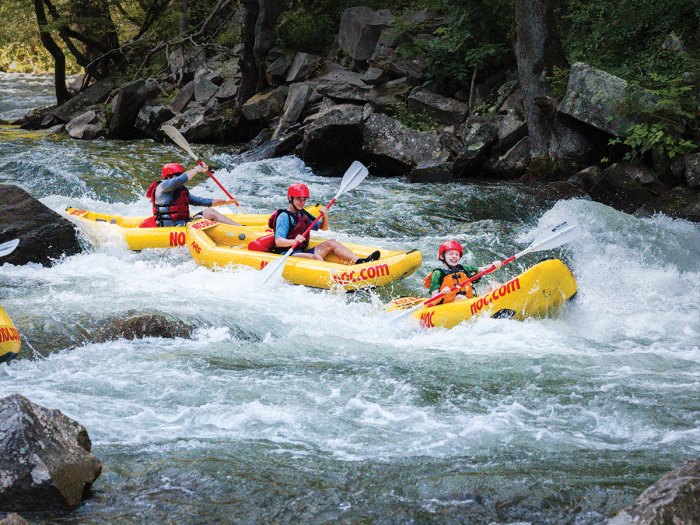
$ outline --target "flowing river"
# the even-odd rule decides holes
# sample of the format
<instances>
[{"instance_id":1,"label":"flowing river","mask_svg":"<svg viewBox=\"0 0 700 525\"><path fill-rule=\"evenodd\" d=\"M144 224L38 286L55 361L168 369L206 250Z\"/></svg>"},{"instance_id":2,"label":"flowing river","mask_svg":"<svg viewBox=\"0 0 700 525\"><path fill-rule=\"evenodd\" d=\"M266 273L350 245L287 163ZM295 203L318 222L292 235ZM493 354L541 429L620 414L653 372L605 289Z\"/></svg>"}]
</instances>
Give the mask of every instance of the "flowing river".
<instances>
[{"instance_id":1,"label":"flowing river","mask_svg":"<svg viewBox=\"0 0 700 525\"><path fill-rule=\"evenodd\" d=\"M257 285L251 269L215 271L196 266L186 249L130 251L114 239L57 262L53 267L0 265L0 302L23 335L20 358L0 369L0 396L19 393L42 405L60 410L85 426L104 468L87 501L67 515L25 514L32 523L366 523L601 524L663 474L700 451L700 225L663 217L637 218L584 199L550 201L541 187L502 183L417 184L370 176L330 211L334 236L389 248L420 249L424 257L423 270L387 289L344 295L286 285L271 287ZM479 265L520 252L541 229L568 219L581 223L582 238L553 252L532 254L494 273L486 282L511 278L546 255L563 258L578 280L579 294L556 318L524 321L483 319L448 330L421 330L408 325L390 326L382 314L382 303L398 295L421 294L423 276L437 264L437 246L447 238L458 238L466 247L465 263ZM59 214L68 206L127 215L148 215L151 203L142 195L165 161L191 162L174 145L143 141L75 141L64 136L0 126L0 182L19 185ZM310 186L313 201L327 202L337 191L339 180L318 177L295 156L244 164L233 147L193 145L196 152L220 165L216 176L251 212L264 213L285 205L286 185L300 180ZM154 312L196 328L192 337L102 340L116 318ZM51 102L51 80L45 77L0 75L0 120ZM197 195L221 196L220 189L200 175L189 185Z\"/></svg>"}]
</instances>

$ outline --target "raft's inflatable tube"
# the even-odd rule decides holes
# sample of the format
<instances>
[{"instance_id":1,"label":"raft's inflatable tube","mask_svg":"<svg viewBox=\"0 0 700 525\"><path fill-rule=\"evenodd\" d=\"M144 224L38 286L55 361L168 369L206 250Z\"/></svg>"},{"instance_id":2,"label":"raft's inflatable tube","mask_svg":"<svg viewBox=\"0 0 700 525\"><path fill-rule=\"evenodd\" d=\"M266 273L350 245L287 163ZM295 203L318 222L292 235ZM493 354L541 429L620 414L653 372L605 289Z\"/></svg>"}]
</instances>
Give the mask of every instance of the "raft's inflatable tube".
<instances>
[{"instance_id":1,"label":"raft's inflatable tube","mask_svg":"<svg viewBox=\"0 0 700 525\"><path fill-rule=\"evenodd\" d=\"M484 294L473 298L416 310L409 316L420 322L421 326L428 328L437 327L450 328L475 317L485 315L495 318L511 318L520 320L530 317L545 317L551 315L577 292L576 281L568 267L559 259L550 259L541 262L519 275ZM387 307L387 311L396 311L415 306L428 298L404 297L392 301Z\"/></svg>"},{"instance_id":2,"label":"raft's inflatable tube","mask_svg":"<svg viewBox=\"0 0 700 525\"><path fill-rule=\"evenodd\" d=\"M289 257L286 261L282 277L292 283L316 288L329 289L339 287L348 291L357 290L363 288L385 286L415 272L422 265L422 257L419 251L384 250L376 247L343 242L343 244L359 257L365 257L377 249L381 251L381 259L363 264L347 265L331 259L324 261L295 257ZM249 249L251 243L267 233L253 230L243 231L239 228L201 219L187 224L188 247L192 256L198 264L208 267L225 267L231 265L242 265L260 269L283 256L278 254ZM326 239L311 236L310 247L316 246Z\"/></svg>"},{"instance_id":3,"label":"raft's inflatable tube","mask_svg":"<svg viewBox=\"0 0 700 525\"><path fill-rule=\"evenodd\" d=\"M98 242L103 238L123 238L126 242L128 248L135 251L151 248L175 248L187 245L186 227L140 227L141 223L149 217L133 217L105 214L70 207L66 209L66 214L78 224L83 227L92 239ZM256 229L267 229L270 214L225 214L226 216L243 225ZM321 205L305 208L313 215L317 215ZM109 231L97 231L101 226L106 227Z\"/></svg>"},{"instance_id":4,"label":"raft's inflatable tube","mask_svg":"<svg viewBox=\"0 0 700 525\"><path fill-rule=\"evenodd\" d=\"M0 309L0 363L8 362L18 355L21 346L20 335L18 331L5 311L1 306Z\"/></svg>"}]
</instances>

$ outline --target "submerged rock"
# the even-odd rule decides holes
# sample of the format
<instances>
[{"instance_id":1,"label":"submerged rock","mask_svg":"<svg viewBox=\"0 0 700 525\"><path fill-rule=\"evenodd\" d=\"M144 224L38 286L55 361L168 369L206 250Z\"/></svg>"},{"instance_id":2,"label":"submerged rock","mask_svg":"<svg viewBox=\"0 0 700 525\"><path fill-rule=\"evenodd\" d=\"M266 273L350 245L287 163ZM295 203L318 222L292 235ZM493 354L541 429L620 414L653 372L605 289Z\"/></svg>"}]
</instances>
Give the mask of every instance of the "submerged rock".
<instances>
[{"instance_id":1,"label":"submerged rock","mask_svg":"<svg viewBox=\"0 0 700 525\"><path fill-rule=\"evenodd\" d=\"M1 263L21 265L31 262L49 266L62 256L74 255L82 251L76 231L72 223L44 205L18 186L0 184L0 191L0 243L16 238L21 239L18 247L10 254L2 259Z\"/></svg>"},{"instance_id":2,"label":"submerged rock","mask_svg":"<svg viewBox=\"0 0 700 525\"><path fill-rule=\"evenodd\" d=\"M632 505L607 522L607 525L688 525L700 523L700 458L687 461L664 476L642 493Z\"/></svg>"},{"instance_id":3,"label":"submerged rock","mask_svg":"<svg viewBox=\"0 0 700 525\"><path fill-rule=\"evenodd\" d=\"M177 338L189 338L193 331L193 327L174 317L162 314L148 314L132 312L119 317L106 321L95 331L94 340L98 342L120 339L138 339L148 337Z\"/></svg>"},{"instance_id":4,"label":"submerged rock","mask_svg":"<svg viewBox=\"0 0 700 525\"><path fill-rule=\"evenodd\" d=\"M102 467L100 462L91 452L91 444L86 428L57 410L52 410L33 403L21 395L15 394L0 400L0 509L15 511L38 511L71 509L77 507L88 490L101 473Z\"/></svg>"}]
</instances>

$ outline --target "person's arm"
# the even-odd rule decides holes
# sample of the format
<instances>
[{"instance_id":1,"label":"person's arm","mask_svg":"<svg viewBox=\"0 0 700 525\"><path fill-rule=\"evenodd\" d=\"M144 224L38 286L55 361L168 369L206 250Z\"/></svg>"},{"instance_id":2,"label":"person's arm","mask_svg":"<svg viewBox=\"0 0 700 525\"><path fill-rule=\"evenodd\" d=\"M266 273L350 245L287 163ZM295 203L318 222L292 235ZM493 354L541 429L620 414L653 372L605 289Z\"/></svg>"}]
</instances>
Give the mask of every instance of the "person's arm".
<instances>
[{"instance_id":1,"label":"person's arm","mask_svg":"<svg viewBox=\"0 0 700 525\"><path fill-rule=\"evenodd\" d=\"M220 200L218 199L206 198L197 196L190 193L189 196L189 204L193 206L199 206L208 207L212 206L215 201Z\"/></svg>"},{"instance_id":2,"label":"person's arm","mask_svg":"<svg viewBox=\"0 0 700 525\"><path fill-rule=\"evenodd\" d=\"M319 211L321 216L321 220L314 227L314 231L319 229L324 230L329 230L330 226L328 211L325 206L321 207Z\"/></svg>"}]
</instances>

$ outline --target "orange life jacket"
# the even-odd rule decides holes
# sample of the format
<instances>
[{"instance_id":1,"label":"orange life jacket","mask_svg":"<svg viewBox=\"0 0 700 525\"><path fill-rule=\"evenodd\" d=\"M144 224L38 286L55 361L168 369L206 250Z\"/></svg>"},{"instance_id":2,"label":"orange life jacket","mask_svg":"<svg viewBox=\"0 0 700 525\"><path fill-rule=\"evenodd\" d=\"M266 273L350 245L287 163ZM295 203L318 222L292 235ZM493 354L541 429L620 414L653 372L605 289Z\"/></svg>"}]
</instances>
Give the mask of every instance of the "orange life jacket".
<instances>
[{"instance_id":1,"label":"orange life jacket","mask_svg":"<svg viewBox=\"0 0 700 525\"><path fill-rule=\"evenodd\" d=\"M439 289L441 290L446 287L451 288L459 283L461 290L457 292L447 293L441 300L434 304L444 304L453 302L458 294L463 295L470 299L474 297L473 289L465 270L461 265L458 265L450 270L438 268L429 273L424 280L424 286L430 290L433 273L438 271L442 276L442 280Z\"/></svg>"}]
</instances>

